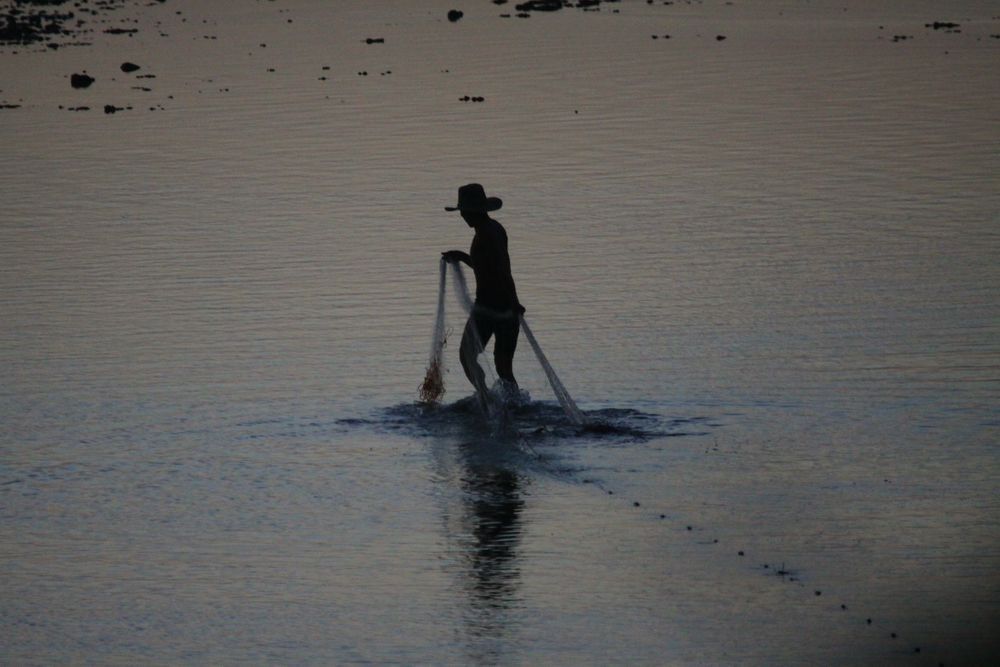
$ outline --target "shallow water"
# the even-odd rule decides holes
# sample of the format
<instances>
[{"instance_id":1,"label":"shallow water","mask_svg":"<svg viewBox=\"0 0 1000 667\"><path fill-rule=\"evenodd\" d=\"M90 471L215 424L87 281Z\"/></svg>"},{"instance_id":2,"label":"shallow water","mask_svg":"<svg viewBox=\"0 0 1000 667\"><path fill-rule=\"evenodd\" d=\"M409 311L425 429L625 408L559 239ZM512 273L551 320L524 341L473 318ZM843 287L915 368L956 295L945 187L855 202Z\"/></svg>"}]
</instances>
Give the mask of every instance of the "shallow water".
<instances>
[{"instance_id":1,"label":"shallow water","mask_svg":"<svg viewBox=\"0 0 1000 667\"><path fill-rule=\"evenodd\" d=\"M95 17L140 29L133 37L95 32L88 47L0 47L0 101L22 105L0 111L0 416L0 662L11 664L916 664L991 664L1000 650L991 628L1000 618L997 443L1000 365L1000 137L997 126L1000 21L994 3L925 3L613 4L503 19L509 5L470 3L454 25L441 4L280 2L201 3L172 0ZM563 417L525 340L514 371L535 400L516 415L520 436L497 436L465 402L469 389L457 360L457 338L446 348L446 407L431 414L415 405L434 321L439 251L468 246L471 230L443 208L469 180L501 197L518 291L537 339L581 410L619 426L615 433L581 433ZM98 81L74 91L67 77L84 69ZM932 21L958 21L959 34L924 27ZM460 332L460 309L449 301L448 326ZM143 66L132 76L117 69L125 59Z\"/></svg>"}]
</instances>

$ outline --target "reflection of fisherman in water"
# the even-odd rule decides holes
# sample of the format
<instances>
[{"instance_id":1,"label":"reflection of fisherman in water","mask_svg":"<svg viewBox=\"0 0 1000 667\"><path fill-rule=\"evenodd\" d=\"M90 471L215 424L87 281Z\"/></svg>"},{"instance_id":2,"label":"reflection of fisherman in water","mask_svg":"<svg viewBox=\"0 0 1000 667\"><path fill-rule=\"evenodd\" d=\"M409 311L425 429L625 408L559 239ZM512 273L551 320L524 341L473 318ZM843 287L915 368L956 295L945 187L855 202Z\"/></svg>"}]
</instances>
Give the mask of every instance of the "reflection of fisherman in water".
<instances>
[{"instance_id":1,"label":"reflection of fisherman in water","mask_svg":"<svg viewBox=\"0 0 1000 667\"><path fill-rule=\"evenodd\" d=\"M519 645L518 634L523 624L521 549L525 526L523 489L527 478L520 452L483 436L482 424L467 413L456 413L458 423L464 420L468 430L462 429L458 443L451 437L437 439L433 449L437 479L443 481L441 514L443 533L447 543L441 564L453 578L450 588L460 639L466 657L465 664L486 667L508 663L507 657Z\"/></svg>"},{"instance_id":2,"label":"reflection of fisherman in water","mask_svg":"<svg viewBox=\"0 0 1000 667\"><path fill-rule=\"evenodd\" d=\"M469 502L475 521L472 532L474 540L471 558L471 572L476 582L474 586L477 597L483 602L489 602L502 606L514 591L514 581L519 573L513 566L516 555L515 548L519 539L519 516L524 503L519 494L519 482L516 473L506 469L470 470L470 479L465 480L469 490L473 495Z\"/></svg>"},{"instance_id":3,"label":"reflection of fisherman in water","mask_svg":"<svg viewBox=\"0 0 1000 667\"><path fill-rule=\"evenodd\" d=\"M457 441L451 437L436 438L432 449L437 478L442 482L442 525L447 543L443 565L454 577L455 611L460 619L467 664L484 667L507 663L506 657L517 644L517 635L522 625L523 602L522 598L521 551L525 525L523 488L529 478L520 450L486 435L481 422L466 412L456 412L448 421L459 428Z\"/></svg>"},{"instance_id":4,"label":"reflection of fisherman in water","mask_svg":"<svg viewBox=\"0 0 1000 667\"><path fill-rule=\"evenodd\" d=\"M477 362L479 350L495 335L494 359L498 376L517 388L517 383L512 371L512 364L520 328L518 315L526 311L519 301L511 273L507 234L500 223L490 218L487 213L501 209L502 201L495 197L487 198L481 184L469 184L460 187L457 207L445 207L447 211L459 211L469 226L476 230L469 253L454 250L442 253L444 258L452 262L462 261L473 269L476 280L476 298L474 307L465 327L460 347L460 359L466 375L482 397L487 391L484 372Z\"/></svg>"},{"instance_id":5,"label":"reflection of fisherman in water","mask_svg":"<svg viewBox=\"0 0 1000 667\"><path fill-rule=\"evenodd\" d=\"M468 628L473 642L471 647L479 660L489 657L497 658L503 648L490 643L505 639L512 620L508 612L516 605L520 574L517 564L517 550L521 535L521 514L524 502L520 495L520 480L514 471L493 465L468 462L463 477L463 485L467 494L464 504L467 511L466 519L471 521L466 545L469 604Z\"/></svg>"}]
</instances>

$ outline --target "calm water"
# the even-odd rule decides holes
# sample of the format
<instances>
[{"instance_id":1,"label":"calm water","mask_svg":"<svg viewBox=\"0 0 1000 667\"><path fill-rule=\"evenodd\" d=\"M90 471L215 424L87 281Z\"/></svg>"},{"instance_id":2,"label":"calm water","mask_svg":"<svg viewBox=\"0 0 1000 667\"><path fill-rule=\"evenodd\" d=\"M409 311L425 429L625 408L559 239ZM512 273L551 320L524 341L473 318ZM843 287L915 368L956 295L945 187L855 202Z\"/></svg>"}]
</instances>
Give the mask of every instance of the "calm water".
<instances>
[{"instance_id":1,"label":"calm water","mask_svg":"<svg viewBox=\"0 0 1000 667\"><path fill-rule=\"evenodd\" d=\"M0 664L894 665L997 665L1000 612L1000 385L1000 38L1000 11L993 2L928 2L618 3L517 18L512 5L309 1L207 3L173 0L97 14L92 46L0 47L0 103L21 105L0 114ZM525 340L514 371L536 401L518 416L523 438L497 438L461 401L470 391L451 345L445 409L427 414L413 406L426 363L436 299L439 251L469 246L471 229L443 209L470 180L501 197L518 291L537 339L582 409L624 427L614 435L577 434L561 415ZM85 70L97 80L89 89L71 89L68 76ZM957 21L961 33L924 27L932 21ZM132 37L100 32L120 24L139 29ZM458 307L449 302L449 326L462 327ZM117 67L128 59L143 68L128 76Z\"/></svg>"}]
</instances>

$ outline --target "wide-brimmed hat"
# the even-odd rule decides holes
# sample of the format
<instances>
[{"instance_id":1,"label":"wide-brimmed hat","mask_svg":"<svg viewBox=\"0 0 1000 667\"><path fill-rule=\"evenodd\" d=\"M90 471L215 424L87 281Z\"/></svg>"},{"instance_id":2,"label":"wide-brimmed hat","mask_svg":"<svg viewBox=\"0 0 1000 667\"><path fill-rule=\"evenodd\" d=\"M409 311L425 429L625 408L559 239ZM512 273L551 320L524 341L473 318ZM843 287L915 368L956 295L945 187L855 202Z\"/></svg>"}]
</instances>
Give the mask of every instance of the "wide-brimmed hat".
<instances>
[{"instance_id":1,"label":"wide-brimmed hat","mask_svg":"<svg viewBox=\"0 0 1000 667\"><path fill-rule=\"evenodd\" d=\"M498 210L502 207L502 200L496 197L491 197L487 198L483 186L477 183L473 183L459 187L458 194L458 204L454 207L445 207L445 211L490 212Z\"/></svg>"}]
</instances>

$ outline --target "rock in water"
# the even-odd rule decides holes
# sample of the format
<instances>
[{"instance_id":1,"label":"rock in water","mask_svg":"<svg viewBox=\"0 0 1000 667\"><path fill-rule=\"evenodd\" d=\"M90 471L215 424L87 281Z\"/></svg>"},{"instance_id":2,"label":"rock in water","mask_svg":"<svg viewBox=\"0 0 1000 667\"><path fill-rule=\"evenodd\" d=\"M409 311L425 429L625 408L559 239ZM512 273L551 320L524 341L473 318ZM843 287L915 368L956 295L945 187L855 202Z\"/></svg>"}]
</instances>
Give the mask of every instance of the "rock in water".
<instances>
[{"instance_id":1,"label":"rock in water","mask_svg":"<svg viewBox=\"0 0 1000 667\"><path fill-rule=\"evenodd\" d=\"M73 88L88 88L96 79L85 74L80 74L74 73L71 77L71 84Z\"/></svg>"},{"instance_id":2,"label":"rock in water","mask_svg":"<svg viewBox=\"0 0 1000 667\"><path fill-rule=\"evenodd\" d=\"M129 62L124 62L119 68L125 73L130 73L141 69L141 67L133 63Z\"/></svg>"},{"instance_id":3,"label":"rock in water","mask_svg":"<svg viewBox=\"0 0 1000 667\"><path fill-rule=\"evenodd\" d=\"M526 2L515 6L516 9L521 12L538 11L555 11L560 10L563 6L562 0L529 0Z\"/></svg>"}]
</instances>

